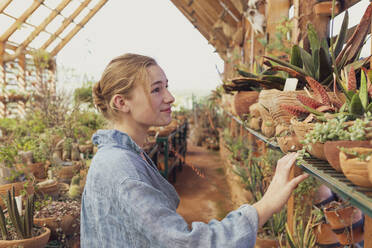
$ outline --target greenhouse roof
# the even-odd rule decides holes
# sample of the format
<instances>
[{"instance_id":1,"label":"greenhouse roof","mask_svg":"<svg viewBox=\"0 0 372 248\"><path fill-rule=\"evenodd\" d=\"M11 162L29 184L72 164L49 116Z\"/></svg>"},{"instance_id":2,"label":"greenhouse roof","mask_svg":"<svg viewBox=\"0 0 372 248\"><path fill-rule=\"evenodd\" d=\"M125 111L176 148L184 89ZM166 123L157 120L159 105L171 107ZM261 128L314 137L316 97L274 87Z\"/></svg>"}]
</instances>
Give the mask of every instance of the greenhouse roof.
<instances>
[{"instance_id":1,"label":"greenhouse roof","mask_svg":"<svg viewBox=\"0 0 372 248\"><path fill-rule=\"evenodd\" d=\"M23 50L30 51L34 49L44 49L55 56L97 12L109 0L13 0L2 0L0 3L0 21L1 25L0 38L0 55L2 50L10 57L17 57ZM4 59L6 62L6 55Z\"/></svg>"}]
</instances>

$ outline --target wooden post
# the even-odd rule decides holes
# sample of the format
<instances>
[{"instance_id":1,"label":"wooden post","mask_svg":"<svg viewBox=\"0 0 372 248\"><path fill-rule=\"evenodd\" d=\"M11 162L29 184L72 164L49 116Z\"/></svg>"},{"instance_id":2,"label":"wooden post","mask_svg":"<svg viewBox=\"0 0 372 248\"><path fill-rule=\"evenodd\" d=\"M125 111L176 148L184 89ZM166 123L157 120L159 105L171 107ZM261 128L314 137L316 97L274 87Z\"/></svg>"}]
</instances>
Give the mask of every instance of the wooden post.
<instances>
[{"instance_id":1,"label":"wooden post","mask_svg":"<svg viewBox=\"0 0 372 248\"><path fill-rule=\"evenodd\" d=\"M5 69L3 59L3 57L5 49L5 44L2 42L0 42L0 88L1 96L5 96L5 93L3 89L5 88ZM0 101L0 118L4 118L6 115L6 106L4 101Z\"/></svg>"},{"instance_id":2,"label":"wooden post","mask_svg":"<svg viewBox=\"0 0 372 248\"><path fill-rule=\"evenodd\" d=\"M21 93L26 93L26 80L25 82L26 66L25 55L23 52L18 58L18 85L19 89L18 92ZM23 118L24 118L26 114L25 109L25 102L21 101L18 101L18 112L20 117Z\"/></svg>"},{"instance_id":3,"label":"wooden post","mask_svg":"<svg viewBox=\"0 0 372 248\"><path fill-rule=\"evenodd\" d=\"M372 247L372 217L365 215L364 232L364 247Z\"/></svg>"}]
</instances>

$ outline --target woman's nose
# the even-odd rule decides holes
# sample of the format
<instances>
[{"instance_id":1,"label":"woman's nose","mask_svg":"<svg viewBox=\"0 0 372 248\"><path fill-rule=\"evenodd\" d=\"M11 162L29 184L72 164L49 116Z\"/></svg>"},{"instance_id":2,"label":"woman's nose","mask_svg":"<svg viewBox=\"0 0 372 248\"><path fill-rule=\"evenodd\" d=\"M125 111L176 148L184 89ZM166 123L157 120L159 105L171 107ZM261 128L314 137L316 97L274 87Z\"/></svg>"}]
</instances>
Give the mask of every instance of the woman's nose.
<instances>
[{"instance_id":1,"label":"woman's nose","mask_svg":"<svg viewBox=\"0 0 372 248\"><path fill-rule=\"evenodd\" d=\"M165 97L164 98L164 102L167 103L171 104L172 103L176 100L175 99L168 89L166 89Z\"/></svg>"}]
</instances>

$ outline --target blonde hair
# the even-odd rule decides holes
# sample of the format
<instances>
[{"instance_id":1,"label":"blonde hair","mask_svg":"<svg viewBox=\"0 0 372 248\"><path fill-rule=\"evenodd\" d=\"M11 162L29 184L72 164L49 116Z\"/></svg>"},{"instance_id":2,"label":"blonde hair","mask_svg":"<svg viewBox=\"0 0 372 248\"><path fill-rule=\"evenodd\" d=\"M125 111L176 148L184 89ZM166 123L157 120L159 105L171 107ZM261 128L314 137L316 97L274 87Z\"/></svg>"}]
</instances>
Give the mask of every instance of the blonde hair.
<instances>
[{"instance_id":1,"label":"blonde hair","mask_svg":"<svg viewBox=\"0 0 372 248\"><path fill-rule=\"evenodd\" d=\"M93 93L92 91L94 105L103 115L108 120L116 119L118 116L117 108L114 106L113 97L118 94L126 98L130 99L132 91L137 84L142 84L143 87L149 79L148 76L147 67L153 65L157 65L156 61L151 57L135 54L128 53L115 58L108 64L104 71L100 80L93 87Z\"/></svg>"}]
</instances>

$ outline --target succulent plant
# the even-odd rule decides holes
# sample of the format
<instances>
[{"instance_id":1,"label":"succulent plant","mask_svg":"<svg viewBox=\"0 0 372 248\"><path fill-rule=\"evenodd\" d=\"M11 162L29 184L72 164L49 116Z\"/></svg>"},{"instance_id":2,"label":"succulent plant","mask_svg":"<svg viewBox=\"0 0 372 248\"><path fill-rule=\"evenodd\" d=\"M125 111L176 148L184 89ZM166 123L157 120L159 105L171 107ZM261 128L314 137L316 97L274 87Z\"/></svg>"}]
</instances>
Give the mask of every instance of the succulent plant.
<instances>
[{"instance_id":1,"label":"succulent plant","mask_svg":"<svg viewBox=\"0 0 372 248\"><path fill-rule=\"evenodd\" d=\"M6 204L10 220L16 231L19 239L26 239L32 237L33 224L34 208L35 204L34 203L34 195L29 196L26 200L25 211L23 215L19 213L22 212L22 208L19 212L16 202L15 195L15 188L12 186L12 190L7 192L7 195L5 199ZM0 205L0 228L3 240L9 239L9 235L6 224L7 224L3 209L2 209Z\"/></svg>"},{"instance_id":2,"label":"succulent plant","mask_svg":"<svg viewBox=\"0 0 372 248\"><path fill-rule=\"evenodd\" d=\"M347 11L346 11L340 32L334 45L330 48L325 38L320 40L314 28L311 24L308 25L307 34L309 40L311 52L309 53L302 48L296 45L292 46L291 59L290 63L286 62L274 57L268 56L264 56L267 60L263 63L269 66L270 71L282 71L286 72L292 77L298 78L300 81L305 82L307 77L312 77L323 85L331 86L333 75L334 72L338 76L343 68L352 66L357 70L369 61L369 57L359 60L359 55L365 39L370 29L371 22L372 6L369 5L355 31L347 41L346 40L348 29L349 16ZM274 65L270 62L274 62L278 65Z\"/></svg>"}]
</instances>

